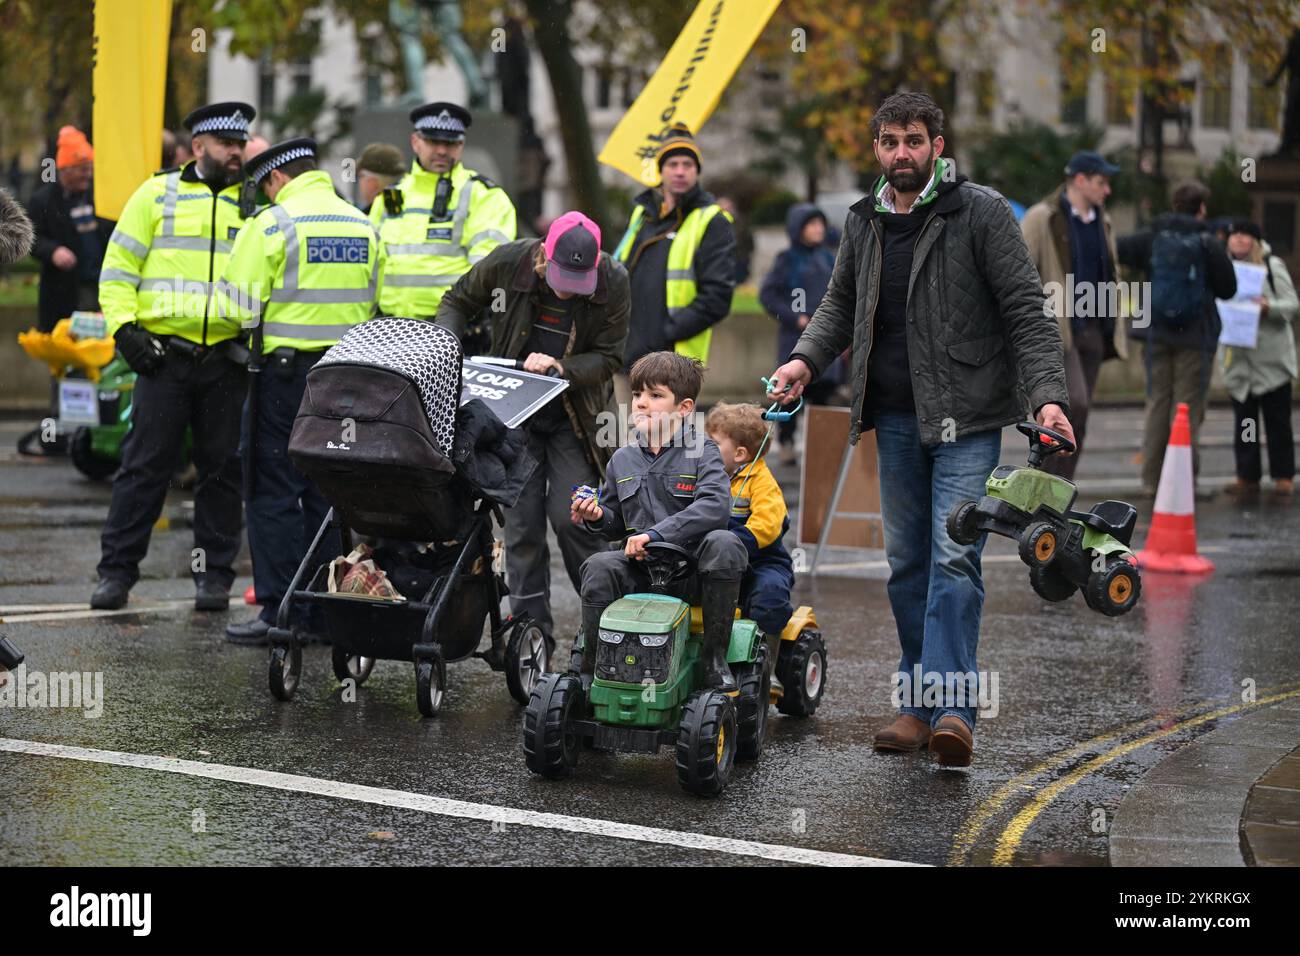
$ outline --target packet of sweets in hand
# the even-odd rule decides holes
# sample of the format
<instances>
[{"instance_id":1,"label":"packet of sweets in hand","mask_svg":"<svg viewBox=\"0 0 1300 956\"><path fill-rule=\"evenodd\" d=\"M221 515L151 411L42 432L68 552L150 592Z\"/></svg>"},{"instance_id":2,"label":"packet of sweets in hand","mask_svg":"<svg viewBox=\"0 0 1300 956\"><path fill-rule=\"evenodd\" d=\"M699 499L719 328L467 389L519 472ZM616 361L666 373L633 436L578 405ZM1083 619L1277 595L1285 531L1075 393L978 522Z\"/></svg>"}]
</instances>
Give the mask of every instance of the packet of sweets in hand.
<instances>
[{"instance_id":1,"label":"packet of sweets in hand","mask_svg":"<svg viewBox=\"0 0 1300 956\"><path fill-rule=\"evenodd\" d=\"M571 502L583 500L593 500L598 502L599 498L599 489L593 487L585 484L572 486Z\"/></svg>"}]
</instances>

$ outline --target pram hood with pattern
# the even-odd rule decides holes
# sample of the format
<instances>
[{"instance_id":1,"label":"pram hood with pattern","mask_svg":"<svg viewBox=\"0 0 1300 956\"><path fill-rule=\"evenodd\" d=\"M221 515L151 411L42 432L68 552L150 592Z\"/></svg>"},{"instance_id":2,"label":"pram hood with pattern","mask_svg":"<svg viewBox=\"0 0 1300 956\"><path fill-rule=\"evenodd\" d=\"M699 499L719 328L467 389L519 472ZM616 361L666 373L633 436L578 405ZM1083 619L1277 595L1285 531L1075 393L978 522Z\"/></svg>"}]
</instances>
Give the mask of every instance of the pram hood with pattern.
<instances>
[{"instance_id":1,"label":"pram hood with pattern","mask_svg":"<svg viewBox=\"0 0 1300 956\"><path fill-rule=\"evenodd\" d=\"M352 327L312 368L291 435L289 453L295 464L357 531L416 540L454 539L474 496L511 506L535 463L531 460L515 462L524 477L510 487L485 490L472 483L473 470L454 458L461 380L461 349L457 337L446 329L419 319L384 317Z\"/></svg>"}]
</instances>

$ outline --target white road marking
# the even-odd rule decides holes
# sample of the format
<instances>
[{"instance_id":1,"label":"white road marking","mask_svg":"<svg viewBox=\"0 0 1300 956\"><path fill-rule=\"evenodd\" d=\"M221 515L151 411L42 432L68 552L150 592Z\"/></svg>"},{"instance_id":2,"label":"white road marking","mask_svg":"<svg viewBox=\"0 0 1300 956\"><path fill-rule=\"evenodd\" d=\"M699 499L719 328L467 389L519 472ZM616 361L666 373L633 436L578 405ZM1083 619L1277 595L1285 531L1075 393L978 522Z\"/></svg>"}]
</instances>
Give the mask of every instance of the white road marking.
<instances>
[{"instance_id":1,"label":"white road marking","mask_svg":"<svg viewBox=\"0 0 1300 956\"><path fill-rule=\"evenodd\" d=\"M876 866L921 866L913 863L764 843L594 819L461 801L402 791L242 767L5 738L0 738L0 751L82 761L151 770L418 811L448 817L518 825L764 859L807 865L871 867Z\"/></svg>"},{"instance_id":2,"label":"white road marking","mask_svg":"<svg viewBox=\"0 0 1300 956\"><path fill-rule=\"evenodd\" d=\"M44 605L38 604L0 606L0 618L6 615L30 613L39 613L82 610L87 608L87 604L83 602L68 604L48 604Z\"/></svg>"},{"instance_id":3,"label":"white road marking","mask_svg":"<svg viewBox=\"0 0 1300 956\"><path fill-rule=\"evenodd\" d=\"M155 604L132 606L117 610L90 610L86 604L74 605L82 610L68 611L59 610L49 613L28 613L0 618L5 624L26 623L54 623L73 620L111 617L172 611L193 605L192 599L164 601Z\"/></svg>"}]
</instances>

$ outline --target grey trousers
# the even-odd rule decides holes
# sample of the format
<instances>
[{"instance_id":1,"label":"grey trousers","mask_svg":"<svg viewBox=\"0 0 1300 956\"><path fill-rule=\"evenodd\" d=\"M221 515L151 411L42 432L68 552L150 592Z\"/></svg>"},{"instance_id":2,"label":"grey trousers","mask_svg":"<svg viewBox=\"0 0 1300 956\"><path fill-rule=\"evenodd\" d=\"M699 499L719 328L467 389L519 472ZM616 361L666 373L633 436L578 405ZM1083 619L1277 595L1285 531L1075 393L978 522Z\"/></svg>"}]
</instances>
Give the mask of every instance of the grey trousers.
<instances>
[{"instance_id":1,"label":"grey trousers","mask_svg":"<svg viewBox=\"0 0 1300 956\"><path fill-rule=\"evenodd\" d=\"M1150 370L1145 414L1142 485L1153 490L1157 488L1177 403L1184 402L1189 405L1189 411L1194 474L1199 474L1199 432L1205 413L1212 355L1198 348L1184 348L1157 344L1143 346L1151 350L1148 357Z\"/></svg>"},{"instance_id":2,"label":"grey trousers","mask_svg":"<svg viewBox=\"0 0 1300 956\"><path fill-rule=\"evenodd\" d=\"M571 486L579 484L599 485L598 476L571 428L562 428L551 434L529 431L529 451L539 463L515 506L504 510L507 578L512 614L529 613L548 635L552 634L553 621L550 606L550 556L547 535L547 522L554 529L565 568L574 590L579 590L582 563L604 546L601 538L570 522Z\"/></svg>"},{"instance_id":3,"label":"grey trousers","mask_svg":"<svg viewBox=\"0 0 1300 956\"><path fill-rule=\"evenodd\" d=\"M592 555L582 567L581 597L583 605L602 609L627 594L649 589L649 577L644 568L644 562L628 557L620 550L604 550ZM740 580L748 566L747 552L739 538L728 529L710 531L696 550L697 572L693 579L680 582L670 590L677 597L695 604L702 579Z\"/></svg>"},{"instance_id":4,"label":"grey trousers","mask_svg":"<svg viewBox=\"0 0 1300 956\"><path fill-rule=\"evenodd\" d=\"M1083 331L1073 335L1072 347L1064 355L1069 406L1068 417L1075 436L1076 453L1070 456L1054 455L1045 463L1044 470L1072 480L1084 447L1090 404L1105 353L1105 347L1100 320L1086 321Z\"/></svg>"}]
</instances>

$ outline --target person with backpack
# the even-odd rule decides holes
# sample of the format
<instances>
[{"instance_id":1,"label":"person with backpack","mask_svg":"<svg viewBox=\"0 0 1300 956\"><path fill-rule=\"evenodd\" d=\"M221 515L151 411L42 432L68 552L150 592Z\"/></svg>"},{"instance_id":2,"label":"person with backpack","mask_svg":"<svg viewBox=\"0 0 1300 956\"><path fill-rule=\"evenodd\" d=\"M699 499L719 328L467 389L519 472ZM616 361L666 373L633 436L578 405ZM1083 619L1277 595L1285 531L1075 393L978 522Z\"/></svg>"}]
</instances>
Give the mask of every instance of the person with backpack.
<instances>
[{"instance_id":1,"label":"person with backpack","mask_svg":"<svg viewBox=\"0 0 1300 956\"><path fill-rule=\"evenodd\" d=\"M1189 405L1194 474L1199 472L1198 435L1204 416L1213 360L1221 328L1214 298L1231 299L1236 292L1236 278L1225 247L1206 229L1206 205L1212 193L1203 183L1190 179L1179 184L1172 194L1172 211L1154 219L1151 229L1120 238L1116 247L1121 264L1144 271L1151 288L1144 310L1133 320L1132 337L1143 342L1147 384L1141 478L1144 494L1155 494L1177 402Z\"/></svg>"},{"instance_id":2,"label":"person with backpack","mask_svg":"<svg viewBox=\"0 0 1300 956\"><path fill-rule=\"evenodd\" d=\"M779 253L762 282L759 294L761 304L779 323L777 358L780 363L791 353L826 292L835 262L835 252L826 244L827 224L824 212L812 203L795 203L786 214L786 230L790 240L789 248ZM823 376L805 390L805 399L812 404L828 404L843 379L842 362L838 357ZM780 459L783 464L794 464L794 440L796 421L791 420L779 422Z\"/></svg>"},{"instance_id":3,"label":"person with backpack","mask_svg":"<svg viewBox=\"0 0 1300 956\"><path fill-rule=\"evenodd\" d=\"M1232 399L1235 419L1234 440L1237 479L1224 490L1230 495L1247 496L1259 493L1262 469L1261 454L1261 431L1266 432L1270 475L1277 496L1291 496L1295 471L1295 448L1291 421L1292 381L1297 375L1297 356L1292 324L1300 305L1294 284L1283 260L1272 254L1259 226L1248 220L1238 220L1229 228L1228 251L1232 259L1266 267L1267 272L1259 301L1260 317L1256 348L1225 347L1222 354L1224 384Z\"/></svg>"}]
</instances>

